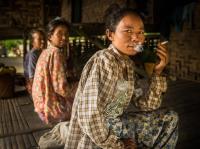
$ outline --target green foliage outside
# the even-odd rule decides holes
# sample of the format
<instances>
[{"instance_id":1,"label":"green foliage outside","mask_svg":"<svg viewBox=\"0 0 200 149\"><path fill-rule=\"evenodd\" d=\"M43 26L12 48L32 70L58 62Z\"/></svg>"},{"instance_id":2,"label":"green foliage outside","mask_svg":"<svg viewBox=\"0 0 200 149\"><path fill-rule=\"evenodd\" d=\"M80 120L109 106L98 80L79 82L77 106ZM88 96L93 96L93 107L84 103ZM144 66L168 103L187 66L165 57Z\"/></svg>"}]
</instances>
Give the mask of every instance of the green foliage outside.
<instances>
[{"instance_id":1,"label":"green foliage outside","mask_svg":"<svg viewBox=\"0 0 200 149\"><path fill-rule=\"evenodd\" d=\"M19 39L7 39L9 40L4 40L0 41L0 52L1 56L4 55L6 57L19 57L23 56L23 40Z\"/></svg>"}]
</instances>

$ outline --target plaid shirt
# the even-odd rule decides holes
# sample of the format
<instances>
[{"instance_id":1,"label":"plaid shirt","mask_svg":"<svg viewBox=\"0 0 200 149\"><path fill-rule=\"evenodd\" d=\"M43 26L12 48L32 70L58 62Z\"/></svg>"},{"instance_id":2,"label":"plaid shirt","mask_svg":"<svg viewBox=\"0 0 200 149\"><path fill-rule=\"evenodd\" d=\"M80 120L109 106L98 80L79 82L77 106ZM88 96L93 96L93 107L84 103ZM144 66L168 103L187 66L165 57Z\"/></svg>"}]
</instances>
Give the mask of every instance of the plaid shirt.
<instances>
[{"instance_id":1,"label":"plaid shirt","mask_svg":"<svg viewBox=\"0 0 200 149\"><path fill-rule=\"evenodd\" d=\"M68 134L66 140L65 149L93 149L98 147L106 149L111 148L120 149L124 148L123 142L111 131L107 128L106 118L109 113L107 113L109 105L115 102L116 98L117 91L117 87L120 82L125 82L126 86L126 92L124 96L123 101L118 104L116 109L122 109L120 110L116 110L113 114L118 114L118 116L122 115L128 106L132 98L136 106L140 109L146 111L155 109L159 107L161 103L161 95L166 89L166 81L163 77L155 76L152 79L150 87L149 85L149 90L146 94L141 96L140 98L136 98L135 85L136 87L136 80L134 70L134 65L132 61L127 57L123 56L111 45L108 49L105 49L98 52L89 60L84 68L79 84L76 94L75 99L72 110L72 114Z\"/></svg>"}]
</instances>

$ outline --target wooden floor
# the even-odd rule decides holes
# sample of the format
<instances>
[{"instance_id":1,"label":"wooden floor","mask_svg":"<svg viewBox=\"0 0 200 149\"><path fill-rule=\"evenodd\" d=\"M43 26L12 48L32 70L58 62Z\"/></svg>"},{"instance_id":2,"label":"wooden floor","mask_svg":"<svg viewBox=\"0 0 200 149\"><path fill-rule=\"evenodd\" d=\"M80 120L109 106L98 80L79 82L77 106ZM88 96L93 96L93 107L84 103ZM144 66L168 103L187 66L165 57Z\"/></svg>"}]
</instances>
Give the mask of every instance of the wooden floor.
<instances>
[{"instance_id":1,"label":"wooden floor","mask_svg":"<svg viewBox=\"0 0 200 149\"><path fill-rule=\"evenodd\" d=\"M27 93L23 91L24 92L17 93L15 98L5 99L1 99L0 102L0 149L36 149L38 145L39 138L43 133L47 131L51 128L49 125L45 125L38 117L36 113L33 110L33 103L31 99L27 94Z\"/></svg>"},{"instance_id":2,"label":"wooden floor","mask_svg":"<svg viewBox=\"0 0 200 149\"><path fill-rule=\"evenodd\" d=\"M27 94L23 91L18 91L15 98L5 99L0 99L0 149L37 149L38 143L39 138L42 134L50 129L50 125L44 125L33 110L33 105L32 101ZM179 115L179 138L177 146L177 149L190 149L197 148L198 144L200 144L200 83L191 82L191 81L178 80L178 81L169 82L169 87L164 100L163 105L176 111Z\"/></svg>"}]
</instances>

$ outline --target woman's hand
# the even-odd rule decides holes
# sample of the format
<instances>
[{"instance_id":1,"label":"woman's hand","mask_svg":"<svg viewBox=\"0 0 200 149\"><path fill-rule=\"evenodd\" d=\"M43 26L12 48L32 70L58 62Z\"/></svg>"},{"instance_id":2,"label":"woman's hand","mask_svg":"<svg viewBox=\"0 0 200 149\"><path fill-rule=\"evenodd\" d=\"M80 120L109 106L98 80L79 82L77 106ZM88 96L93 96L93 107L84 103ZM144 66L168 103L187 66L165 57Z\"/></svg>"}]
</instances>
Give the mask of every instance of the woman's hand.
<instances>
[{"instance_id":1,"label":"woman's hand","mask_svg":"<svg viewBox=\"0 0 200 149\"><path fill-rule=\"evenodd\" d=\"M162 72L164 68L165 68L169 61L169 57L167 48L166 46L159 43L157 47L156 54L159 58L159 60L156 64L154 68L154 70L155 74L160 75Z\"/></svg>"}]
</instances>

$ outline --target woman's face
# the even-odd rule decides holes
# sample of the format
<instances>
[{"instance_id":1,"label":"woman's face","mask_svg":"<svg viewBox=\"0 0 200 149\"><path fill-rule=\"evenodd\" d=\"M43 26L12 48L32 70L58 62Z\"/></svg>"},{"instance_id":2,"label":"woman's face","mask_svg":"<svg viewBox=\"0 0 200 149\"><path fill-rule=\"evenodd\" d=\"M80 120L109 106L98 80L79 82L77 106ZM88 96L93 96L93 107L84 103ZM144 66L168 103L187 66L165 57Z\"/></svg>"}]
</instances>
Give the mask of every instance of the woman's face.
<instances>
[{"instance_id":1,"label":"woman's face","mask_svg":"<svg viewBox=\"0 0 200 149\"><path fill-rule=\"evenodd\" d=\"M53 46L60 48L62 48L66 46L69 40L69 32L68 28L65 28L67 27L61 25L61 26L56 27L53 33L50 35L49 40Z\"/></svg>"},{"instance_id":2,"label":"woman's face","mask_svg":"<svg viewBox=\"0 0 200 149\"><path fill-rule=\"evenodd\" d=\"M33 32L32 39L33 37L32 45L34 49L43 49L45 45L44 41L45 43L44 39L45 40L43 35L39 32L35 32L34 34Z\"/></svg>"},{"instance_id":3,"label":"woman's face","mask_svg":"<svg viewBox=\"0 0 200 149\"><path fill-rule=\"evenodd\" d=\"M107 31L107 35L109 40L111 40L112 44L119 50L119 52L125 55L135 55L138 53L135 49L136 44L140 44L144 43L145 38L144 33L144 25L140 17L137 16L133 14L128 14L122 18L121 21L117 24L115 32L109 31Z\"/></svg>"}]
</instances>

